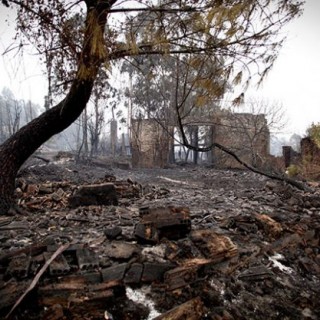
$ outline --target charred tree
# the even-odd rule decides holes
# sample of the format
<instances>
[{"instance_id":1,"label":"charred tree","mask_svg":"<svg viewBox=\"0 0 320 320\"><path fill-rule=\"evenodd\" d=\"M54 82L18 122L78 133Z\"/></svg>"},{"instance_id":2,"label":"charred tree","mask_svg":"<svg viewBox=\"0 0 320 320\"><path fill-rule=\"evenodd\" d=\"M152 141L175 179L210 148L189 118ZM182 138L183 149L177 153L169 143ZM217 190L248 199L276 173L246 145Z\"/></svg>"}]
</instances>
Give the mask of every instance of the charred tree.
<instances>
[{"instance_id":1,"label":"charred tree","mask_svg":"<svg viewBox=\"0 0 320 320\"><path fill-rule=\"evenodd\" d=\"M23 163L45 142L54 135L62 131L74 122L79 116L86 106L91 94L94 82L101 63L106 57L106 52L103 44L104 30L106 23L108 11L115 1L104 1L103 3L99 1L86 1L87 7L87 12L84 39L82 52L80 57L76 76L65 99L23 127L0 146L0 214L6 214L14 202L13 196L15 187L15 180L17 172Z\"/></svg>"}]
</instances>

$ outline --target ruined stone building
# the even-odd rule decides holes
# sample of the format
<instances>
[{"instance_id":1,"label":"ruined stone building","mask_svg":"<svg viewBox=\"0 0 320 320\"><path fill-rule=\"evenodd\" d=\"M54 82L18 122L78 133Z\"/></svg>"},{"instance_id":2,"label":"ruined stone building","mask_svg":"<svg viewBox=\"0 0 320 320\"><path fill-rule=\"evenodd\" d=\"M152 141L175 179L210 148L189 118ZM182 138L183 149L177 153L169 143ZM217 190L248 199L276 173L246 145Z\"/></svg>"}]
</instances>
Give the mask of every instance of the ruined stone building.
<instances>
[{"instance_id":1,"label":"ruined stone building","mask_svg":"<svg viewBox=\"0 0 320 320\"><path fill-rule=\"evenodd\" d=\"M266 119L264 114L238 113L226 113L216 119L217 126L216 124L214 131L214 142L218 143L230 149L237 154L237 156L247 163L258 167L270 153L270 134ZM239 167L239 163L232 157L224 153L223 151L215 149L214 151L214 164L218 167Z\"/></svg>"},{"instance_id":2,"label":"ruined stone building","mask_svg":"<svg viewBox=\"0 0 320 320\"><path fill-rule=\"evenodd\" d=\"M283 146L283 154L284 164L285 168L292 166L299 168L298 172L308 179L315 180L320 180L320 148L310 137L306 137L300 140L300 153L294 151L291 146Z\"/></svg>"},{"instance_id":3,"label":"ruined stone building","mask_svg":"<svg viewBox=\"0 0 320 320\"><path fill-rule=\"evenodd\" d=\"M230 149L234 152L244 161L251 164L256 165L269 155L269 148L270 134L265 116L262 114L257 115L246 113L235 114L228 112L224 112L209 119L190 119L189 124L184 128L192 145L200 147L211 145L213 142L218 143ZM179 136L177 128L173 125L165 125L153 119L133 119L131 130L132 160L133 167L149 168L162 167L175 162L192 162L198 164L204 163L218 167L223 168L229 167L236 168L240 166L232 157L215 148L208 152L197 152L188 150L179 143Z\"/></svg>"},{"instance_id":4,"label":"ruined stone building","mask_svg":"<svg viewBox=\"0 0 320 320\"><path fill-rule=\"evenodd\" d=\"M148 168L160 167L161 168L168 164L169 162L170 144L171 138L167 131L162 127L159 123L152 119L134 119L131 123L131 136L132 158L132 163L133 167Z\"/></svg>"}]
</instances>

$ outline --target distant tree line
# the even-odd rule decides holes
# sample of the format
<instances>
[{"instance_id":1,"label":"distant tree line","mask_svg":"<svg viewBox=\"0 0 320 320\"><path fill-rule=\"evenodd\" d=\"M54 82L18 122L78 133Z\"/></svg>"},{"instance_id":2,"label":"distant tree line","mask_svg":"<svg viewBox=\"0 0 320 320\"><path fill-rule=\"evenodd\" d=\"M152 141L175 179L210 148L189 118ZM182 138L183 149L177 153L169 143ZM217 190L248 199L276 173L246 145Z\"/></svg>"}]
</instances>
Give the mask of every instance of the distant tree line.
<instances>
[{"instance_id":1,"label":"distant tree line","mask_svg":"<svg viewBox=\"0 0 320 320\"><path fill-rule=\"evenodd\" d=\"M39 115L40 111L42 111L40 106L34 103L29 100L17 99L9 88L4 87L1 92L0 97L0 143L4 142L7 139L14 134L24 125L32 120Z\"/></svg>"}]
</instances>

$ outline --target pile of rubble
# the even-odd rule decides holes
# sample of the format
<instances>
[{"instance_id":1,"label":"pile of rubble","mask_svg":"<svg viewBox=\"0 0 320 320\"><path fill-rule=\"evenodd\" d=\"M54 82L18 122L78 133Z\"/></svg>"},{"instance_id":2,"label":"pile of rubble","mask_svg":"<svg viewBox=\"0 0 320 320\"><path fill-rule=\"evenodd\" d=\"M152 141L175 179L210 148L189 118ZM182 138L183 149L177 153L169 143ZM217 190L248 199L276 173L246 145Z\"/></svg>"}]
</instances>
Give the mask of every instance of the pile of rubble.
<instances>
[{"instance_id":1,"label":"pile of rubble","mask_svg":"<svg viewBox=\"0 0 320 320\"><path fill-rule=\"evenodd\" d=\"M59 181L38 181L26 173L19 178L16 192L22 212L19 216L0 218L0 315L19 319L256 319L316 319L320 317L319 289L320 269L320 194L316 185L314 193L304 193L244 171L222 171L211 169L178 168L162 170L144 171L114 169L112 173L102 168L95 180L77 185L72 178L67 180L63 175ZM86 174L94 169L87 166Z\"/></svg>"}]
</instances>

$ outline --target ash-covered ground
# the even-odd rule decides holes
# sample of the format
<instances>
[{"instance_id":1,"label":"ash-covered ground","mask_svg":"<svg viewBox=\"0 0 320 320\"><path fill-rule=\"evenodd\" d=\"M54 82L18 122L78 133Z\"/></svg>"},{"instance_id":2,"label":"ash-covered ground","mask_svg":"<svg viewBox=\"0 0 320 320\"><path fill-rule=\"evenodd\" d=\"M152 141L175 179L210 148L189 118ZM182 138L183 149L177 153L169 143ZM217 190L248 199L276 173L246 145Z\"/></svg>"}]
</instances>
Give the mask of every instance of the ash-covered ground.
<instances>
[{"instance_id":1,"label":"ash-covered ground","mask_svg":"<svg viewBox=\"0 0 320 320\"><path fill-rule=\"evenodd\" d=\"M189 166L176 166L166 169L119 169L116 165L100 160L85 164L76 164L73 158L63 157L51 158L49 162L33 159L21 170L17 182L16 195L21 211L10 217L0 217L0 312L4 317L34 281L34 287L12 313L14 319L320 319L319 293L320 261L319 243L320 231L320 193L318 184L312 184L314 192L306 193L245 170L218 170L210 168ZM170 232L159 233L146 239L137 238L136 228L142 220L141 208L176 208L172 212L183 212L191 222L189 231L183 223L175 225L168 216L166 220ZM106 184L115 184L118 196L117 203L82 205L70 205L70 199L81 186ZM56 264L47 262L55 251L65 244L71 245L64 253L64 260ZM150 230L163 231L163 222L155 222ZM48 267L38 280L33 280L46 262ZM91 264L81 262L89 253ZM156 219L168 213L162 209Z\"/></svg>"}]
</instances>

